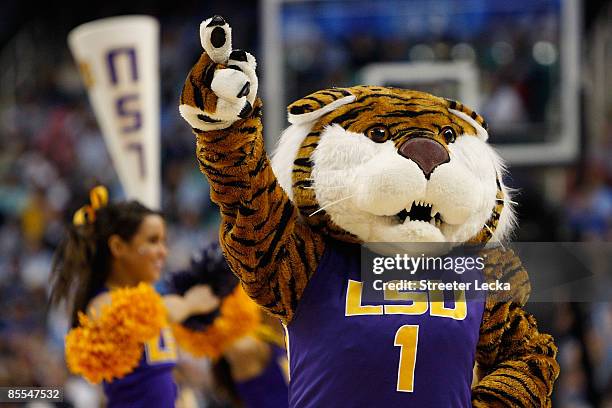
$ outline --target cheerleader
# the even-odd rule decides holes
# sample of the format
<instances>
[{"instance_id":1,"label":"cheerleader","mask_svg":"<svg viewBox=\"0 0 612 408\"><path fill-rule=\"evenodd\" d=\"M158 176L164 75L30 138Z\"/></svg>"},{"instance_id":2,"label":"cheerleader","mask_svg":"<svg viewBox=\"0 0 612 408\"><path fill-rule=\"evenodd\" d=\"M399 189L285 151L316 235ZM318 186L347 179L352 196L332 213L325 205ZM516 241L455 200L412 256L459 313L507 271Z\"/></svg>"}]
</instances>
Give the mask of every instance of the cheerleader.
<instances>
[{"instance_id":1,"label":"cheerleader","mask_svg":"<svg viewBox=\"0 0 612 408\"><path fill-rule=\"evenodd\" d=\"M169 324L182 322L192 315L205 315L218 308L220 300L213 294L208 286L194 285L179 295L160 296L151 285L159 279L167 253L165 225L162 215L135 201L108 204L108 193L104 187L98 186L90 192L91 203L76 212L67 237L57 252L53 263L51 303L56 305L63 301L72 306L72 328L66 337L66 359L69 369L92 383L102 383L109 407L174 407L177 391L172 372L177 356L176 344Z\"/></svg>"}]
</instances>

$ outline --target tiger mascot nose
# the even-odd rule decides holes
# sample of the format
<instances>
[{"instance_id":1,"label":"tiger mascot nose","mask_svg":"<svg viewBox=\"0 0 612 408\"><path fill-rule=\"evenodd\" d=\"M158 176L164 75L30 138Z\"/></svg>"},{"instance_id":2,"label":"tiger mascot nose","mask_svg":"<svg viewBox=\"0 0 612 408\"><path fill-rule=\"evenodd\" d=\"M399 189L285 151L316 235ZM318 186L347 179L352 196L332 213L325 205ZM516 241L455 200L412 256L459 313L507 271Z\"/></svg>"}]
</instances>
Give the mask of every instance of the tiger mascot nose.
<instances>
[{"instance_id":1,"label":"tiger mascot nose","mask_svg":"<svg viewBox=\"0 0 612 408\"><path fill-rule=\"evenodd\" d=\"M428 180L429 180L431 174L436 167L442 164L451 161L448 152L443 145L435 140L428 137L422 137L420 136L411 138L402 143L397 152L402 156L415 162L421 169Z\"/></svg>"}]
</instances>

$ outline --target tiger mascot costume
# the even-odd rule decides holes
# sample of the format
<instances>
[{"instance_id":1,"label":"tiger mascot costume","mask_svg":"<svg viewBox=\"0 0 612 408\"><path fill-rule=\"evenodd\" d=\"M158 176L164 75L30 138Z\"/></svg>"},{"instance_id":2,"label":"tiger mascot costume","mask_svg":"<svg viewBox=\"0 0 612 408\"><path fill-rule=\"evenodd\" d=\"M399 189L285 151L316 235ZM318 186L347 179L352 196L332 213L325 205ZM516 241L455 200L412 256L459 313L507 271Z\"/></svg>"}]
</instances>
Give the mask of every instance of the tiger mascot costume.
<instances>
[{"instance_id":1,"label":"tiger mascot costume","mask_svg":"<svg viewBox=\"0 0 612 408\"><path fill-rule=\"evenodd\" d=\"M290 369L290 407L550 407L553 383L558 375L557 350L550 335L539 333L535 319L523 310L530 290L527 274L516 255L501 248L488 249L485 276L512 284L511 296L505 302L492 298L470 303L461 317L434 313L434 302L398 307L362 304L359 245L368 242L497 242L506 238L514 223L508 192L500 179L504 164L486 141L488 136L483 118L462 104L420 92L385 87L361 86L320 90L288 106L290 127L284 132L271 163L264 149L261 100L257 98L256 62L252 54L231 48L231 28L222 17L216 16L201 23L200 38L204 51L188 75L181 94L179 111L197 136L197 159L210 184L212 200L221 207L220 239L227 259L248 294L267 311L282 320L286 328Z\"/></svg>"}]
</instances>

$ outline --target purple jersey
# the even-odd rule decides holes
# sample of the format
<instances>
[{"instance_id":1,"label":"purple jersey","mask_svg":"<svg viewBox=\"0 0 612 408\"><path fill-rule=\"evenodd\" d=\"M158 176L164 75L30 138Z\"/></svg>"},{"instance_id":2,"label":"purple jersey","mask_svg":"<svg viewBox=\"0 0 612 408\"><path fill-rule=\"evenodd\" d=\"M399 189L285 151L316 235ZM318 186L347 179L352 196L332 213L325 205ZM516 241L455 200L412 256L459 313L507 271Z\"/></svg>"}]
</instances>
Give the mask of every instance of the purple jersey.
<instances>
[{"instance_id":1,"label":"purple jersey","mask_svg":"<svg viewBox=\"0 0 612 408\"><path fill-rule=\"evenodd\" d=\"M169 328L164 328L158 337L144 344L144 351L138 366L135 370L121 379L117 379L109 383L104 382L104 389L108 402L108 408L119 408L174 407L177 394L177 388L173 378L172 371L176 363L177 352L173 336Z\"/></svg>"},{"instance_id":2,"label":"purple jersey","mask_svg":"<svg viewBox=\"0 0 612 408\"><path fill-rule=\"evenodd\" d=\"M283 371L286 370L287 359L285 350L275 345L270 345L272 351L270 360L265 370L258 376L245 382L236 382L236 389L239 396L245 407L250 408L284 408L288 407L288 394L287 383Z\"/></svg>"},{"instance_id":3,"label":"purple jersey","mask_svg":"<svg viewBox=\"0 0 612 408\"><path fill-rule=\"evenodd\" d=\"M366 302L361 299L360 257L359 246L328 244L321 262L302 296L294 318L287 328L290 369L289 403L290 407L425 407L430 408L471 407L471 385L475 354L484 307L484 300L465 300L461 293L425 292L386 292L380 302Z\"/></svg>"},{"instance_id":4,"label":"purple jersey","mask_svg":"<svg viewBox=\"0 0 612 408\"><path fill-rule=\"evenodd\" d=\"M177 387L171 372L176 364L177 352L175 341L170 328L166 327L161 330L160 335L144 344L142 356L138 366L131 373L120 379L116 379L110 383L104 382L103 386L109 408L143 408L154 407L167 408L174 407L177 396ZM106 287L97 294L107 291Z\"/></svg>"}]
</instances>

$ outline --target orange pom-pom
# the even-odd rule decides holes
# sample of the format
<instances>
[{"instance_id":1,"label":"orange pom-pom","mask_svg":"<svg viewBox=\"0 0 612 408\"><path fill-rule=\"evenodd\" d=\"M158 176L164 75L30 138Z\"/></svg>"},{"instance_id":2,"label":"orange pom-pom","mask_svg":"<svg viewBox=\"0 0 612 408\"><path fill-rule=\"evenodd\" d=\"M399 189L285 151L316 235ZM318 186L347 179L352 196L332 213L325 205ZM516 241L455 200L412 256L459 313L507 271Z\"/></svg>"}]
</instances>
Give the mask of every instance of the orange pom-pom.
<instances>
[{"instance_id":1,"label":"orange pom-pom","mask_svg":"<svg viewBox=\"0 0 612 408\"><path fill-rule=\"evenodd\" d=\"M259 307L253 302L239 284L234 291L223 300L220 309L220 314L207 329L200 331L195 331L178 324L171 325L177 342L184 350L197 357L203 357L218 358L225 350L229 346L238 339L256 330L260 323L261 318Z\"/></svg>"},{"instance_id":2,"label":"orange pom-pom","mask_svg":"<svg viewBox=\"0 0 612 408\"><path fill-rule=\"evenodd\" d=\"M103 306L99 317L90 318L83 314L79 314L79 327L71 330L66 337L66 361L71 372L82 376L92 383L97 383L123 377L137 367L143 351L143 343L158 335L162 327L167 326L166 312L162 299L149 284L142 283L134 288L117 289L111 292L111 303Z\"/></svg>"},{"instance_id":3,"label":"orange pom-pom","mask_svg":"<svg viewBox=\"0 0 612 408\"><path fill-rule=\"evenodd\" d=\"M66 337L66 360L69 370L75 374L81 375L92 383L98 383L103 380L111 381L115 378L120 378L131 372L138 364L142 353L143 345L135 342L124 341L94 325L88 323L87 326L72 329Z\"/></svg>"},{"instance_id":4,"label":"orange pom-pom","mask_svg":"<svg viewBox=\"0 0 612 408\"><path fill-rule=\"evenodd\" d=\"M167 323L165 306L161 297L150 284L140 283L137 287L116 289L111 292L111 301L110 305L103 306L101 316L98 323L101 327L109 331L114 331L117 335L128 338L136 342L144 342L156 336Z\"/></svg>"}]
</instances>

